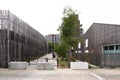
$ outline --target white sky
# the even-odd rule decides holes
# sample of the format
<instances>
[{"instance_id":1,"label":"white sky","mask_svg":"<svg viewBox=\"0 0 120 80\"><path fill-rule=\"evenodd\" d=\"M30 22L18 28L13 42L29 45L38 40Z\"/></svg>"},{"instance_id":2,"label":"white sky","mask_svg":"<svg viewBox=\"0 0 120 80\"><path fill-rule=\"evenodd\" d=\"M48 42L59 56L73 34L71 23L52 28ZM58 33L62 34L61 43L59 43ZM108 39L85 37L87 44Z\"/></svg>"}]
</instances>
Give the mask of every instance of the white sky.
<instances>
[{"instance_id":1,"label":"white sky","mask_svg":"<svg viewBox=\"0 0 120 80\"><path fill-rule=\"evenodd\" d=\"M64 7L69 6L74 9L79 13L79 17L80 21L83 26L81 27L83 27L85 31L91 26L93 22L104 23L116 24L120 24L120 0L0 0L0 10L9 10L14 14L24 21L28 23L30 25L35 29L39 31L41 34L45 35L49 34L53 34L60 33L56 31L61 23L61 20L63 16L63 11Z\"/></svg>"}]
</instances>

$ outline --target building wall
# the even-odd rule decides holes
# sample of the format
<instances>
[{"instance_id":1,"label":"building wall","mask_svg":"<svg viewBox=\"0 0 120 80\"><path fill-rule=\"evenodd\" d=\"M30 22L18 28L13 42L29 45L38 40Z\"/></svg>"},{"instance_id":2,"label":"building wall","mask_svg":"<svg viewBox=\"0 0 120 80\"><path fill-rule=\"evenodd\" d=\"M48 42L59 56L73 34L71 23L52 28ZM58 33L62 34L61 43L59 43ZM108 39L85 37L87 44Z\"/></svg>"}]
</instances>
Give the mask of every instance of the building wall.
<instances>
[{"instance_id":1,"label":"building wall","mask_svg":"<svg viewBox=\"0 0 120 80\"><path fill-rule=\"evenodd\" d=\"M120 25L106 24L98 23L94 23L88 30L85 34L84 37L86 39L88 39L88 49L90 53L94 53L101 54L102 52L102 46L105 45L116 44L120 43Z\"/></svg>"},{"instance_id":2,"label":"building wall","mask_svg":"<svg viewBox=\"0 0 120 80\"><path fill-rule=\"evenodd\" d=\"M109 24L96 23L92 24L92 25L84 35L84 38L85 40L88 39L88 47L85 47L85 43L84 46L83 51L85 52L83 52L84 54L87 49L91 55L91 57L90 55L91 59L90 62L94 64L101 65L101 64L103 61L103 56L104 58L103 54L104 56L103 50L103 46L107 45L118 44L120 43L120 25ZM116 53L112 54L115 55L115 54ZM104 59L105 61L105 58Z\"/></svg>"},{"instance_id":3,"label":"building wall","mask_svg":"<svg viewBox=\"0 0 120 80\"><path fill-rule=\"evenodd\" d=\"M31 59L39 57L45 54L46 54L47 50L47 46L46 39L38 32L29 25L7 10L0 10L0 67L8 67L8 62L11 61L29 61Z\"/></svg>"}]
</instances>

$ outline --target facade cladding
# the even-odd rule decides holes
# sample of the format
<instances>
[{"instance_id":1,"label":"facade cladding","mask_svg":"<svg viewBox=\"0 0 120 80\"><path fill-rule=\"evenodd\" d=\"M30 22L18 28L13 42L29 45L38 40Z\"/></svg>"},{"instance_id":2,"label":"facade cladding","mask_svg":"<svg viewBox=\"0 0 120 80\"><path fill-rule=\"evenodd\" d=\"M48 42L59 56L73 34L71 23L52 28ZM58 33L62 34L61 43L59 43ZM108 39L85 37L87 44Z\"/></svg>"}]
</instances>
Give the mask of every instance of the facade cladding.
<instances>
[{"instance_id":1,"label":"facade cladding","mask_svg":"<svg viewBox=\"0 0 120 80\"><path fill-rule=\"evenodd\" d=\"M86 53L86 51L89 55L90 53L90 57L89 61L93 64L104 66L112 66L110 67L120 66L120 25L109 24L95 23L93 24L92 25L84 35L85 42L84 47L82 51L84 52L82 53ZM85 46L86 45L88 46Z\"/></svg>"},{"instance_id":2,"label":"facade cladding","mask_svg":"<svg viewBox=\"0 0 120 80\"><path fill-rule=\"evenodd\" d=\"M7 10L0 10L0 67L4 67L2 68L8 67L8 62L13 61L31 61L29 60L34 59L39 57L47 53L47 45L46 40L40 33L35 30L30 26L28 24L21 20L13 14L11 13Z\"/></svg>"}]
</instances>

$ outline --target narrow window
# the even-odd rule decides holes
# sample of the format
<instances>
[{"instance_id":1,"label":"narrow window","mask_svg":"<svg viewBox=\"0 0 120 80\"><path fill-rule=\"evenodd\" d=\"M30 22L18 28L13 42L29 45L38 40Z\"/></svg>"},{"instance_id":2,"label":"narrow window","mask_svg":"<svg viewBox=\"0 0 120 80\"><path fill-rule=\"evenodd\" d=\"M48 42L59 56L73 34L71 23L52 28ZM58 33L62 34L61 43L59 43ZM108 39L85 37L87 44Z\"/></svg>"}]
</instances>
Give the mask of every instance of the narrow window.
<instances>
[{"instance_id":1,"label":"narrow window","mask_svg":"<svg viewBox=\"0 0 120 80\"><path fill-rule=\"evenodd\" d=\"M79 41L78 46L78 48L81 48L81 43Z\"/></svg>"},{"instance_id":2,"label":"narrow window","mask_svg":"<svg viewBox=\"0 0 120 80\"><path fill-rule=\"evenodd\" d=\"M116 50L118 50L118 45L116 45Z\"/></svg>"},{"instance_id":3,"label":"narrow window","mask_svg":"<svg viewBox=\"0 0 120 80\"><path fill-rule=\"evenodd\" d=\"M88 47L88 39L86 39L85 43L85 47Z\"/></svg>"}]
</instances>

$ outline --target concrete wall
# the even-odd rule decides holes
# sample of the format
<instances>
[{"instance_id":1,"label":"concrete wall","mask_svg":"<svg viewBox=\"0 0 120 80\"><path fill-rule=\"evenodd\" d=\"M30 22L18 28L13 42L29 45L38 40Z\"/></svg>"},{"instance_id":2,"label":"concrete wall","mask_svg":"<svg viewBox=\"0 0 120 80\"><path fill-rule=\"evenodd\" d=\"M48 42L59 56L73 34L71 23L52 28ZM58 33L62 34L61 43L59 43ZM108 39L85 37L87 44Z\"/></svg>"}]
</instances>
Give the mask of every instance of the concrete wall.
<instances>
[{"instance_id":1,"label":"concrete wall","mask_svg":"<svg viewBox=\"0 0 120 80\"><path fill-rule=\"evenodd\" d=\"M28 66L28 63L26 62L11 62L8 64L8 66L9 64L8 69L13 70L26 70Z\"/></svg>"},{"instance_id":2,"label":"concrete wall","mask_svg":"<svg viewBox=\"0 0 120 80\"><path fill-rule=\"evenodd\" d=\"M72 69L88 69L88 63L86 62L71 62L70 67Z\"/></svg>"},{"instance_id":3,"label":"concrete wall","mask_svg":"<svg viewBox=\"0 0 120 80\"><path fill-rule=\"evenodd\" d=\"M37 68L39 70L53 70L54 68L54 63L46 62L42 62L44 63L37 63L36 69Z\"/></svg>"}]
</instances>

